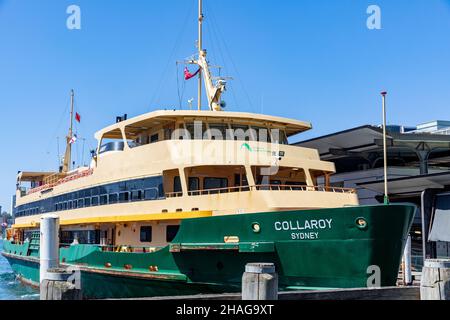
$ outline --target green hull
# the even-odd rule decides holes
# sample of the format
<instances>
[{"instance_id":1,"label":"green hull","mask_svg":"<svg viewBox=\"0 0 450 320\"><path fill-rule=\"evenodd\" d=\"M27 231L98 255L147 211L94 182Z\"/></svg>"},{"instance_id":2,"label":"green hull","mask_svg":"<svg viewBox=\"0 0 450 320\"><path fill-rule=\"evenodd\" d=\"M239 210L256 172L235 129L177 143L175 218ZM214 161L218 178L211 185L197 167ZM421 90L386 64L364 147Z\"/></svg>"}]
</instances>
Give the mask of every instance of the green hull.
<instances>
[{"instance_id":1,"label":"green hull","mask_svg":"<svg viewBox=\"0 0 450 320\"><path fill-rule=\"evenodd\" d=\"M381 286L392 286L396 284L399 267L407 235L411 226L416 209L414 205L402 205L349 207L335 209L249 214L184 220L177 236L171 245L155 253L127 253L103 252L98 246L76 245L61 250L60 254L62 263L80 268L83 293L87 298L115 298L196 294L240 291L241 280L246 264L252 262L275 262L281 290L305 288L353 288L366 287L371 273L368 267L375 266L380 268ZM35 283L39 283L39 269L38 252L28 248L29 244L20 246L5 242L3 254L9 261L14 271L22 278ZM239 243L224 243L224 237L239 237ZM158 271L149 271L149 266L158 266ZM258 223L259 232L252 227ZM361 217L365 223L357 224Z\"/></svg>"}]
</instances>

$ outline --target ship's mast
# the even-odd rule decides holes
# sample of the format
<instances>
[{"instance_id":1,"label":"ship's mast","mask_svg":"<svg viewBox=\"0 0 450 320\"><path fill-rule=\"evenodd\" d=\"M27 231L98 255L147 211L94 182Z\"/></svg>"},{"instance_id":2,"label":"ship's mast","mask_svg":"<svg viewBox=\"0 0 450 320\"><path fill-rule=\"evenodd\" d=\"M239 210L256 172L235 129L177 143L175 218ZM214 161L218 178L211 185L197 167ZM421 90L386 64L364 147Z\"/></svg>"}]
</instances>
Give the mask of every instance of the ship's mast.
<instances>
[{"instance_id":1,"label":"ship's mast","mask_svg":"<svg viewBox=\"0 0 450 320\"><path fill-rule=\"evenodd\" d=\"M203 49L202 46L202 35L203 15L203 8L202 10L203 1L199 0L199 8L198 29L199 36L198 41L198 50L199 56L200 56ZM199 112L201 110L202 90L202 70L200 69L198 77L198 108Z\"/></svg>"},{"instance_id":2,"label":"ship's mast","mask_svg":"<svg viewBox=\"0 0 450 320\"><path fill-rule=\"evenodd\" d=\"M207 54L206 50L203 49L202 36L202 27L204 18L202 6L203 4L203 0L199 0L199 16L198 20L199 24L199 37L197 45L198 47L198 60L192 60L187 63L199 65L200 70L199 70L198 93L198 109L201 110L202 84L202 79L205 83L206 95L207 95L209 110L214 111L222 111L221 102L221 97L222 93L226 90L226 83L225 79L219 78L214 84L210 69L210 68L206 58Z\"/></svg>"},{"instance_id":3,"label":"ship's mast","mask_svg":"<svg viewBox=\"0 0 450 320\"><path fill-rule=\"evenodd\" d=\"M73 122L74 102L74 91L72 88L71 93L71 102L70 121L69 132L67 138L67 142L65 154L64 159L63 168L62 172L67 174L70 170L71 156L71 141L73 137Z\"/></svg>"}]
</instances>

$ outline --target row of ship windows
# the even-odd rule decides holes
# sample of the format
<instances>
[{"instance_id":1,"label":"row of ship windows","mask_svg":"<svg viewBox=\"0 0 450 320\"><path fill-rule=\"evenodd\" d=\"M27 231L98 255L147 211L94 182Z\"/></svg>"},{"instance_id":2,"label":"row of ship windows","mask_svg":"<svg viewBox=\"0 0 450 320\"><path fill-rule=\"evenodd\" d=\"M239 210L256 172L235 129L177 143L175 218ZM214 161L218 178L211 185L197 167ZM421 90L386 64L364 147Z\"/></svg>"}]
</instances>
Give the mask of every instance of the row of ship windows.
<instances>
[{"instance_id":1,"label":"row of ship windows","mask_svg":"<svg viewBox=\"0 0 450 320\"><path fill-rule=\"evenodd\" d=\"M58 211L62 211L88 207L98 206L136 201L146 201L164 199L164 192L162 176L132 180L120 182L82 190L50 198L20 206L15 209L15 217L21 217L28 216Z\"/></svg>"},{"instance_id":2,"label":"row of ship windows","mask_svg":"<svg viewBox=\"0 0 450 320\"><path fill-rule=\"evenodd\" d=\"M139 190L108 194L78 199L55 203L52 211L55 212L83 208L107 205L112 204L140 201L146 201L162 199L165 197L159 197L159 190L155 188L151 189ZM18 211L16 215L18 217L41 214L39 206L25 210Z\"/></svg>"}]
</instances>

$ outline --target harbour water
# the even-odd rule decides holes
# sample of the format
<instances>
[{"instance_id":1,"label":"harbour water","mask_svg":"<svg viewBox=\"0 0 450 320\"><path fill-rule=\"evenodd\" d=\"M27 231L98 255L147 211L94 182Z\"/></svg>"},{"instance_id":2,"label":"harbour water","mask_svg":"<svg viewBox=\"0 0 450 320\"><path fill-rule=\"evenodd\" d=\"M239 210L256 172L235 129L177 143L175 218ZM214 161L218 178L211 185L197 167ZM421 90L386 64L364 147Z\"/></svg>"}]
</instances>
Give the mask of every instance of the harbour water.
<instances>
[{"instance_id":1,"label":"harbour water","mask_svg":"<svg viewBox=\"0 0 450 320\"><path fill-rule=\"evenodd\" d=\"M26 286L20 283L15 277L7 261L4 257L0 255L0 300L39 300L39 294L38 290ZM0 248L4 247L3 246L2 240L0 238Z\"/></svg>"}]
</instances>

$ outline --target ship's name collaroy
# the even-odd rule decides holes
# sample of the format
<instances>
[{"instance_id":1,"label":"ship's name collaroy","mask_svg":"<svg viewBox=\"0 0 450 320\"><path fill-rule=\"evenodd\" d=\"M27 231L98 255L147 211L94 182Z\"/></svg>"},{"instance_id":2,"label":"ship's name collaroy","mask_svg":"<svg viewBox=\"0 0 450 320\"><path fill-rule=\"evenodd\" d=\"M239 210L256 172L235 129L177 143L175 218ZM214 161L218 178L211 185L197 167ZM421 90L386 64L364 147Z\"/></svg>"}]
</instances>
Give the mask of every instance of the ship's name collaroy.
<instances>
[{"instance_id":1,"label":"ship's name collaroy","mask_svg":"<svg viewBox=\"0 0 450 320\"><path fill-rule=\"evenodd\" d=\"M321 219L319 220L307 220L303 222L298 221L279 221L275 222L274 226L276 231L294 231L313 230L317 230L332 229L333 219Z\"/></svg>"}]
</instances>

